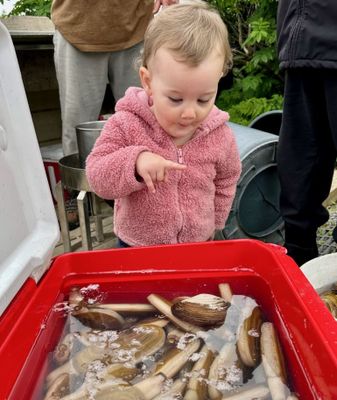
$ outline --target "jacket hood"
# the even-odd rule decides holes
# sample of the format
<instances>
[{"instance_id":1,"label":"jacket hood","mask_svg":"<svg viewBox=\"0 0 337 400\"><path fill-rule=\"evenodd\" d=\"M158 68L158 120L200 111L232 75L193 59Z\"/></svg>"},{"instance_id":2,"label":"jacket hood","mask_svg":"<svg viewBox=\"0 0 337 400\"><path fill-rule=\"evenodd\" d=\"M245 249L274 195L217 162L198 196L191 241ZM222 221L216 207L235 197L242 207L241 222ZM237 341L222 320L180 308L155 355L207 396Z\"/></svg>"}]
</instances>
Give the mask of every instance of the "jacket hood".
<instances>
[{"instance_id":1,"label":"jacket hood","mask_svg":"<svg viewBox=\"0 0 337 400\"><path fill-rule=\"evenodd\" d=\"M116 111L121 111L130 112L136 115L147 123L152 126L158 126L158 129L161 129L149 105L149 98L143 88L131 87L127 89L124 97L118 101L115 107ZM222 125L229 120L229 113L219 110L215 105L207 117L198 128L195 135L207 134Z\"/></svg>"}]
</instances>

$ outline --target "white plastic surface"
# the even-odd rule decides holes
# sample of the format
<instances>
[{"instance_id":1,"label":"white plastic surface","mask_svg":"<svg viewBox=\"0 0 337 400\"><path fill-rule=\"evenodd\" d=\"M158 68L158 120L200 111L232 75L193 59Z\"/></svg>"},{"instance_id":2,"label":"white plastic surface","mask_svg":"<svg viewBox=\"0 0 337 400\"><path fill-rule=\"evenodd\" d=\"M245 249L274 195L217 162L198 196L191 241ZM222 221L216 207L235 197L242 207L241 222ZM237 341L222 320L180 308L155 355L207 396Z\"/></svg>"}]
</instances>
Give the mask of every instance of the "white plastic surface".
<instances>
[{"instance_id":1,"label":"white plastic surface","mask_svg":"<svg viewBox=\"0 0 337 400\"><path fill-rule=\"evenodd\" d=\"M302 265L301 269L309 281L319 294L323 290L329 289L331 285L337 281L337 253L332 253L330 254L324 255L313 259Z\"/></svg>"},{"instance_id":2,"label":"white plastic surface","mask_svg":"<svg viewBox=\"0 0 337 400\"><path fill-rule=\"evenodd\" d=\"M2 314L29 276L38 281L49 266L53 250L59 238L59 227L46 176L30 112L14 47L10 35L4 25L0 21L0 314Z\"/></svg>"}]
</instances>

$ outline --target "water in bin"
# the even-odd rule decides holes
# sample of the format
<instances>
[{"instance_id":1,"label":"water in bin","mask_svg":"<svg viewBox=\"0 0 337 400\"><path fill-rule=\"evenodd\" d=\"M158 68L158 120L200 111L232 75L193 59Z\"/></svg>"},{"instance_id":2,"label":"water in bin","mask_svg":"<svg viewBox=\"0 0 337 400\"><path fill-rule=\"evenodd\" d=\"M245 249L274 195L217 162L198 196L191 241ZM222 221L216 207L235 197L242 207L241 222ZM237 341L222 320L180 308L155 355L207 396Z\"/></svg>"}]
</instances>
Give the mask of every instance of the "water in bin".
<instances>
[{"instance_id":1,"label":"water in bin","mask_svg":"<svg viewBox=\"0 0 337 400\"><path fill-rule=\"evenodd\" d=\"M237 192L226 225L219 238L233 239L238 238L253 238L272 243L284 244L283 222L280 214L279 205L280 186L277 173L276 156L276 152L278 140L278 136L248 127L232 123L230 123L236 138L240 154L242 165L242 172L237 187Z\"/></svg>"}]
</instances>

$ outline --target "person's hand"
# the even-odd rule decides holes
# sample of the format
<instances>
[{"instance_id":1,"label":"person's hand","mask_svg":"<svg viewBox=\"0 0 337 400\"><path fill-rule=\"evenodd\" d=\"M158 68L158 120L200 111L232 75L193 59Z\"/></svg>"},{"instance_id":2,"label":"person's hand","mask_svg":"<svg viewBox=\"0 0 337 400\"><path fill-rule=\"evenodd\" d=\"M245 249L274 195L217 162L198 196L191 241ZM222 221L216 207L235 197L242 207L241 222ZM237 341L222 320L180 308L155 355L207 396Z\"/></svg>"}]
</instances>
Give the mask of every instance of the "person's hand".
<instances>
[{"instance_id":1,"label":"person's hand","mask_svg":"<svg viewBox=\"0 0 337 400\"><path fill-rule=\"evenodd\" d=\"M179 0L156 0L154 6L153 13L157 13L159 10L161 6L167 6L178 3Z\"/></svg>"},{"instance_id":2,"label":"person's hand","mask_svg":"<svg viewBox=\"0 0 337 400\"><path fill-rule=\"evenodd\" d=\"M143 151L145 152L140 153L136 161L136 171L139 176L143 179L148 188L151 193L155 193L155 184L161 182L167 182L168 176L169 171L173 169L176 170L182 170L186 168L186 165L180 164L166 159L154 153L147 151Z\"/></svg>"}]
</instances>

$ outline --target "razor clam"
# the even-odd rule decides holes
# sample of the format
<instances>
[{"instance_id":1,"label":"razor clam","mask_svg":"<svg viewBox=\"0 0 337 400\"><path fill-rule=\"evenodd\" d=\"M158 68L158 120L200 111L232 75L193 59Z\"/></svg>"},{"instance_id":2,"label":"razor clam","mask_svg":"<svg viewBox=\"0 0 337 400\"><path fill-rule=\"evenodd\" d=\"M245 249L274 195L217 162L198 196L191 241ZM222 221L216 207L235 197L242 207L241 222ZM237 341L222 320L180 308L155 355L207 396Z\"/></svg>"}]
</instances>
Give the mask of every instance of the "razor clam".
<instances>
[{"instance_id":1,"label":"razor clam","mask_svg":"<svg viewBox=\"0 0 337 400\"><path fill-rule=\"evenodd\" d=\"M289 390L286 385L287 380L286 375L285 363L280 343L274 325L270 322L264 322L261 327L261 350L262 362L267 378L267 380L272 399L285 400L289 394Z\"/></svg>"},{"instance_id":2,"label":"razor clam","mask_svg":"<svg viewBox=\"0 0 337 400\"><path fill-rule=\"evenodd\" d=\"M120 332L112 342L103 342L104 347L94 345L90 345L80 351L72 358L68 362L52 371L47 377L47 385L54 381L60 374L64 372L77 375L85 372L89 363L95 360L100 360L107 364L119 363L127 361L137 365L144 357L154 354L164 345L166 337L165 331L161 327L150 325L139 325Z\"/></svg>"},{"instance_id":3,"label":"razor clam","mask_svg":"<svg viewBox=\"0 0 337 400\"><path fill-rule=\"evenodd\" d=\"M172 305L171 309L174 316L184 321L194 325L206 327L213 326L218 326L224 323L227 309L231 303L226 302L223 298L209 294L198 294L198 295L185 299L176 302Z\"/></svg>"},{"instance_id":4,"label":"razor clam","mask_svg":"<svg viewBox=\"0 0 337 400\"><path fill-rule=\"evenodd\" d=\"M211 364L212 364L214 357L213 353L204 345L200 351L199 355L200 357L196 362L193 367L191 373L191 377L188 382L186 392L184 396L184 400L204 400L207 396L207 387L206 380L208 376Z\"/></svg>"},{"instance_id":5,"label":"razor clam","mask_svg":"<svg viewBox=\"0 0 337 400\"><path fill-rule=\"evenodd\" d=\"M60 400L88 400L92 399L99 400L151 400L155 396L161 392L162 385L165 380L163 376L159 375L154 377L150 377L132 386L121 383L114 380L103 381L99 386L96 387L92 393L86 392L80 397L76 392Z\"/></svg>"},{"instance_id":6,"label":"razor clam","mask_svg":"<svg viewBox=\"0 0 337 400\"><path fill-rule=\"evenodd\" d=\"M230 285L227 283L222 283L218 285L219 290L220 294L220 295L225 301L231 303L233 294Z\"/></svg>"},{"instance_id":7,"label":"razor clam","mask_svg":"<svg viewBox=\"0 0 337 400\"><path fill-rule=\"evenodd\" d=\"M57 365L61 365L65 363L69 359L71 352L73 348L75 337L73 333L67 333L69 334L65 335L61 342L57 345L53 354L53 358Z\"/></svg>"},{"instance_id":8,"label":"razor clam","mask_svg":"<svg viewBox=\"0 0 337 400\"><path fill-rule=\"evenodd\" d=\"M170 325L167 330L167 339L169 343L177 343L185 334L185 332L179 329L172 325Z\"/></svg>"},{"instance_id":9,"label":"razor clam","mask_svg":"<svg viewBox=\"0 0 337 400\"><path fill-rule=\"evenodd\" d=\"M119 313L126 314L143 314L152 313L156 312L156 308L151 305L152 304L144 303L146 304L138 303L118 303L114 304L109 303L105 304L95 304L95 306L93 307L108 309ZM93 306L88 306L89 309Z\"/></svg>"},{"instance_id":10,"label":"razor clam","mask_svg":"<svg viewBox=\"0 0 337 400\"><path fill-rule=\"evenodd\" d=\"M163 317L160 317L156 316L158 317L153 317L140 320L136 325L151 325L158 326L163 328L167 326L169 324L169 320Z\"/></svg>"},{"instance_id":11,"label":"razor clam","mask_svg":"<svg viewBox=\"0 0 337 400\"><path fill-rule=\"evenodd\" d=\"M244 364L249 367L256 367L260 362L261 357L260 342L261 330L261 326L263 322L261 309L257 305L252 311L251 315L245 319L241 326L238 338L237 345L238 351L241 359Z\"/></svg>"},{"instance_id":12,"label":"razor clam","mask_svg":"<svg viewBox=\"0 0 337 400\"><path fill-rule=\"evenodd\" d=\"M106 367L101 371L97 372L97 380L89 383L85 381L84 382L81 387L72 393L66 396L61 400L80 400L89 398L89 393L98 391L102 388L111 388L117 386L119 388L126 387L130 386L129 382L136 377L139 372L138 368L127 367L122 364L113 364Z\"/></svg>"},{"instance_id":13,"label":"razor clam","mask_svg":"<svg viewBox=\"0 0 337 400\"><path fill-rule=\"evenodd\" d=\"M169 301L160 296L155 294L152 294L148 296L148 301L162 313L168 318L177 326L187 332L191 332L196 333L202 331L202 328L196 326L181 320L173 315L171 309L172 303Z\"/></svg>"},{"instance_id":14,"label":"razor clam","mask_svg":"<svg viewBox=\"0 0 337 400\"><path fill-rule=\"evenodd\" d=\"M172 378L176 373L180 371L183 366L187 363L189 359L194 353L198 351L201 343L199 339L194 339L182 349L174 348L170 349L157 363L154 372L155 375L160 374L164 375L167 378Z\"/></svg>"},{"instance_id":15,"label":"razor clam","mask_svg":"<svg viewBox=\"0 0 337 400\"><path fill-rule=\"evenodd\" d=\"M242 384L244 376L243 375L243 371L240 365L236 350L236 346L234 342L229 342L224 344L224 345L214 360L210 367L208 379L209 380L208 393L211 400L219 400L223 397L222 391L227 392ZM232 381L233 377L235 381Z\"/></svg>"},{"instance_id":16,"label":"razor clam","mask_svg":"<svg viewBox=\"0 0 337 400\"><path fill-rule=\"evenodd\" d=\"M60 375L52 383L48 389L46 394L44 398L44 400L57 400L63 398L68 392L69 394L69 374L65 373L64 373Z\"/></svg>"},{"instance_id":17,"label":"razor clam","mask_svg":"<svg viewBox=\"0 0 337 400\"><path fill-rule=\"evenodd\" d=\"M73 317L77 319L84 325L89 327L93 329L103 330L112 329L120 329L123 325L125 321L123 317L115 311L101 307L94 307L88 308L82 307L80 310L72 313Z\"/></svg>"},{"instance_id":18,"label":"razor clam","mask_svg":"<svg viewBox=\"0 0 337 400\"><path fill-rule=\"evenodd\" d=\"M181 394L185 390L186 384L186 380L180 379L176 379L172 384L166 391L164 387L164 390L159 395L154 397L153 400L166 400L179 399Z\"/></svg>"},{"instance_id":19,"label":"razor clam","mask_svg":"<svg viewBox=\"0 0 337 400\"><path fill-rule=\"evenodd\" d=\"M261 400L268 399L269 397L270 392L267 386L265 386L260 384L249 388L245 388L239 391L234 393L227 396L222 397L222 400Z\"/></svg>"}]
</instances>

